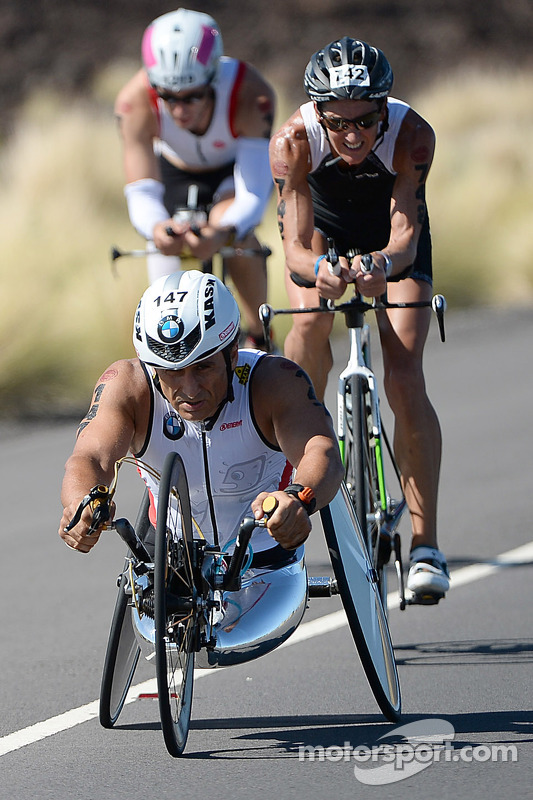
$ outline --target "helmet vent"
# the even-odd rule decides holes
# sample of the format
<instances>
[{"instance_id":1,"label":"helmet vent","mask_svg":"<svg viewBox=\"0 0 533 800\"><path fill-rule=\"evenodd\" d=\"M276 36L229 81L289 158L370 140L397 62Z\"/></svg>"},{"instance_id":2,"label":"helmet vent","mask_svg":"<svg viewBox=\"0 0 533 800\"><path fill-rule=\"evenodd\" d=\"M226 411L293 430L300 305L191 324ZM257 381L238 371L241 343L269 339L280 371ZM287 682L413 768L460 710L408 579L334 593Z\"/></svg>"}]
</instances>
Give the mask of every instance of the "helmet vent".
<instances>
[{"instance_id":1,"label":"helmet vent","mask_svg":"<svg viewBox=\"0 0 533 800\"><path fill-rule=\"evenodd\" d=\"M148 334L146 334L148 349L160 358L172 363L179 363L189 356L189 355L199 343L201 338L201 328L199 323L191 332L176 344L165 344L160 342L153 338Z\"/></svg>"}]
</instances>

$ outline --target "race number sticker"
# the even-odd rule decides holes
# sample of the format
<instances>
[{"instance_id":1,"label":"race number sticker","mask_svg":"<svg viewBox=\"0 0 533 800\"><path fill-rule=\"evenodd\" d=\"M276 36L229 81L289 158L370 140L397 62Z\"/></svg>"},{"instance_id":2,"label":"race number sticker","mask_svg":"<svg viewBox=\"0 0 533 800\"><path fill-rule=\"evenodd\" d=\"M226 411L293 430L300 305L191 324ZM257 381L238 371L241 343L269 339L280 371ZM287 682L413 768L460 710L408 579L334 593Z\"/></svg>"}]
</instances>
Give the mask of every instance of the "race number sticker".
<instances>
[{"instance_id":1,"label":"race number sticker","mask_svg":"<svg viewBox=\"0 0 533 800\"><path fill-rule=\"evenodd\" d=\"M366 66L342 65L330 69L330 84L331 88L338 88L354 86L369 86L370 82L368 70Z\"/></svg>"}]
</instances>

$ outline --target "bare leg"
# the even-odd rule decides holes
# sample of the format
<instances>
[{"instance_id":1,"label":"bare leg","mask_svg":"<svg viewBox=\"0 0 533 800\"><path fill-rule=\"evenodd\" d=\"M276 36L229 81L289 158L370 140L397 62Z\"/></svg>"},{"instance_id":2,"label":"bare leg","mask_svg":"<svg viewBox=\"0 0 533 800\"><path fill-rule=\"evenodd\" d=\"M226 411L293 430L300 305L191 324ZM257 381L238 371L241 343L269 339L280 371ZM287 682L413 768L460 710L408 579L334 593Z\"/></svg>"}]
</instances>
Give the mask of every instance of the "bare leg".
<instances>
[{"instance_id":1,"label":"bare leg","mask_svg":"<svg viewBox=\"0 0 533 800\"><path fill-rule=\"evenodd\" d=\"M411 546L425 545L437 548L437 500L441 453L441 430L436 413L427 395L423 371L423 351L428 331L431 309L393 309L380 314L379 323L384 363L384 383L388 400L395 417L394 449L402 477L403 487L410 512L413 537ZM431 286L424 282L407 279L395 284L389 284L388 297L390 301L403 301L426 300L431 297Z\"/></svg>"},{"instance_id":2,"label":"bare leg","mask_svg":"<svg viewBox=\"0 0 533 800\"><path fill-rule=\"evenodd\" d=\"M147 242L147 250L150 251L147 257L147 267L149 284L153 284L158 278L172 273L181 269L181 260L179 256L166 256L156 251L153 242Z\"/></svg>"},{"instance_id":3,"label":"bare leg","mask_svg":"<svg viewBox=\"0 0 533 800\"><path fill-rule=\"evenodd\" d=\"M326 314L302 314L293 316L293 325L285 340L284 352L286 356L303 367L312 381L319 400L323 401L327 383L328 374L331 369L333 361L329 339L333 323L332 315ZM318 306L319 302L318 292L314 289L307 289L299 287L291 280L286 270L286 286L290 304L293 308Z\"/></svg>"},{"instance_id":4,"label":"bare leg","mask_svg":"<svg viewBox=\"0 0 533 800\"><path fill-rule=\"evenodd\" d=\"M263 331L258 312L259 308L267 300L267 279L266 260L263 255L253 256L234 256L225 259L225 265L239 295L241 308L247 331L255 337L262 338ZM260 250L260 245L255 236L248 236L239 246Z\"/></svg>"},{"instance_id":5,"label":"bare leg","mask_svg":"<svg viewBox=\"0 0 533 800\"><path fill-rule=\"evenodd\" d=\"M264 333L259 318L259 307L267 301L267 278L266 261L263 255L253 256L233 256L225 259L225 266L238 293L245 327L254 337L261 338ZM215 204L211 210L208 221L216 225L233 201L233 196L226 195ZM237 243L238 247L260 250L260 245L253 233Z\"/></svg>"}]
</instances>

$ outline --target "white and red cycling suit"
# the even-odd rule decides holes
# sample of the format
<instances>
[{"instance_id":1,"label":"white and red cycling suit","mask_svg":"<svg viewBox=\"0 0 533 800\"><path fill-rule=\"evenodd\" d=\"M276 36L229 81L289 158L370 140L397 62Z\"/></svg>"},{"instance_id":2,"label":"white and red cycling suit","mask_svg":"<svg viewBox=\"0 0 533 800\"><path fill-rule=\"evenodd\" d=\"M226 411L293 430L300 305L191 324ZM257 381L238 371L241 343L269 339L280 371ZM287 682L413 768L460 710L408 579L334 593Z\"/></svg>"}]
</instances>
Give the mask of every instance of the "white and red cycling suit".
<instances>
[{"instance_id":1,"label":"white and red cycling suit","mask_svg":"<svg viewBox=\"0 0 533 800\"><path fill-rule=\"evenodd\" d=\"M241 350L233 378L234 401L226 403L211 429L210 425L183 420L159 390L150 367L143 365L151 393L151 414L146 440L141 450L134 455L138 460L140 473L150 492L151 497L150 520L155 523L159 484L143 466L143 462L160 474L167 454L175 450L183 459L189 486L192 514L203 535L209 543L214 543L215 535L209 498L212 498L219 544L225 550L232 551L231 541L235 538L243 516L252 516L251 503L261 491L269 492L284 488L291 482L292 468L279 448L266 440L257 426L251 401L251 389L255 367L266 354L255 350ZM264 528L256 528L251 539L254 553L274 548L276 543Z\"/></svg>"}]
</instances>

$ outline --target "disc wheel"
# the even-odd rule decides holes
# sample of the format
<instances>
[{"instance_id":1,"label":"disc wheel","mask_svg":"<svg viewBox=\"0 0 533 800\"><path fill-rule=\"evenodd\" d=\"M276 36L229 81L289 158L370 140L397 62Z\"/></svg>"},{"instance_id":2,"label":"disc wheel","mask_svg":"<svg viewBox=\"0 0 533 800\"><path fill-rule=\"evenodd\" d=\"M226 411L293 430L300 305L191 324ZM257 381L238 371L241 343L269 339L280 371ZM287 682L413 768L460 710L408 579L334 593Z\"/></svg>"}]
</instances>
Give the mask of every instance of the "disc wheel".
<instances>
[{"instance_id":1,"label":"disc wheel","mask_svg":"<svg viewBox=\"0 0 533 800\"><path fill-rule=\"evenodd\" d=\"M100 691L99 718L101 725L106 728L114 727L123 708L127 694L132 682L141 651L136 640L131 619L131 613L129 609L130 599L124 592L127 583L126 568L128 564L128 554L120 583L109 635L104 664ZM140 539L144 540L150 526L148 515L149 503L149 495L146 489L136 519L135 530Z\"/></svg>"},{"instance_id":2,"label":"disc wheel","mask_svg":"<svg viewBox=\"0 0 533 800\"><path fill-rule=\"evenodd\" d=\"M197 600L194 578L194 547L189 494L185 470L181 459L177 453L170 453L165 460L159 490L154 565L154 604L156 672L161 723L167 751L173 756L181 755L185 747L189 729L193 690L195 649L199 640Z\"/></svg>"},{"instance_id":3,"label":"disc wheel","mask_svg":"<svg viewBox=\"0 0 533 800\"><path fill-rule=\"evenodd\" d=\"M386 616L381 600L376 574L369 559L365 542L357 521L348 492L343 484L334 500L320 512L331 561L350 629L372 692L381 710L387 719L393 722L398 721L401 711L401 696L397 668Z\"/></svg>"}]
</instances>

